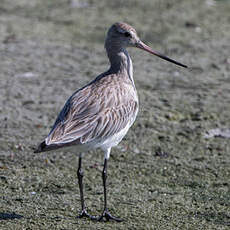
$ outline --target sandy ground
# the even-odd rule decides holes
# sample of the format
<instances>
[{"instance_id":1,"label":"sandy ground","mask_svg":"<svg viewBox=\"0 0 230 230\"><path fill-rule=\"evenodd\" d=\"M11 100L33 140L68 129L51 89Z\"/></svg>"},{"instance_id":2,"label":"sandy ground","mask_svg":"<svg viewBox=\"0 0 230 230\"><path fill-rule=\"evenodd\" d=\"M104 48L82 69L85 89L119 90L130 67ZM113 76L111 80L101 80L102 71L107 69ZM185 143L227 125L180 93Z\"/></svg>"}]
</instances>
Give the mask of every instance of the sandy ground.
<instances>
[{"instance_id":1,"label":"sandy ground","mask_svg":"<svg viewBox=\"0 0 230 230\"><path fill-rule=\"evenodd\" d=\"M212 128L230 128L230 13L230 0L164 0L123 1L69 0L26 0L10 1L2 0L0 6L0 172L0 229L170 229L230 229L230 148L229 139L219 138L204 139L204 134ZM78 158L73 152L54 152L39 154L34 154L32 149L47 135L58 113L66 100L74 91L88 82L108 68L108 62L103 46L106 31L115 21L125 21L134 26L142 39L149 45L173 58L190 66L188 70L173 65L136 49L129 50L134 62L134 75L139 95L141 108L136 122L126 137L118 147L113 149L109 165L108 185L109 189L109 206L112 214L122 217L125 221L121 223L99 223L76 218L80 208L80 200L76 174ZM99 150L88 153L84 159L86 202L90 213L99 215L103 207L103 193L101 177L103 155Z\"/></svg>"}]
</instances>

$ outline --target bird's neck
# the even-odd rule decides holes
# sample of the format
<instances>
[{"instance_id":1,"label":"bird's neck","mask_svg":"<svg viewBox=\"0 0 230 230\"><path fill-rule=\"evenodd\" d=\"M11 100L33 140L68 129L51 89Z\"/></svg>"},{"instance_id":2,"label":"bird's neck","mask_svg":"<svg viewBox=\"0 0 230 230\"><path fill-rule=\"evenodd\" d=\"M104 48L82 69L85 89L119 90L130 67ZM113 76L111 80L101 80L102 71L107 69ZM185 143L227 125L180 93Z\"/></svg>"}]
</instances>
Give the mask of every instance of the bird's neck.
<instances>
[{"instance_id":1,"label":"bird's neck","mask_svg":"<svg viewBox=\"0 0 230 230\"><path fill-rule=\"evenodd\" d=\"M107 54L111 65L109 71L113 73L119 73L123 74L124 77L128 77L132 82L134 85L133 74L133 68L132 61L126 49L118 46L119 47L114 46L114 47L109 46L111 47L106 47Z\"/></svg>"}]
</instances>

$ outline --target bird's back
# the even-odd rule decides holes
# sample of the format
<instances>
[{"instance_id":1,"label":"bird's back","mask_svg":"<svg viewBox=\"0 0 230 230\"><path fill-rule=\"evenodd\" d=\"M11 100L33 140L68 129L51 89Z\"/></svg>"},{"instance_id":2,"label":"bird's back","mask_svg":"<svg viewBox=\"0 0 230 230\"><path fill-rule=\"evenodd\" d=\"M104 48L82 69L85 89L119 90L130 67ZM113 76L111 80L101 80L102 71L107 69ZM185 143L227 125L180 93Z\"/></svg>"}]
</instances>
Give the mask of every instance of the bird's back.
<instances>
[{"instance_id":1,"label":"bird's back","mask_svg":"<svg viewBox=\"0 0 230 230\"><path fill-rule=\"evenodd\" d=\"M129 128L135 120L138 110L138 100L135 88L132 82L122 74L112 74L106 73L101 75L88 85L77 91L69 98L56 120L54 125L45 141L41 143L35 152L47 151L62 147L73 145L83 145L90 149L98 147L104 148L111 147L118 144L127 132Z\"/></svg>"}]
</instances>

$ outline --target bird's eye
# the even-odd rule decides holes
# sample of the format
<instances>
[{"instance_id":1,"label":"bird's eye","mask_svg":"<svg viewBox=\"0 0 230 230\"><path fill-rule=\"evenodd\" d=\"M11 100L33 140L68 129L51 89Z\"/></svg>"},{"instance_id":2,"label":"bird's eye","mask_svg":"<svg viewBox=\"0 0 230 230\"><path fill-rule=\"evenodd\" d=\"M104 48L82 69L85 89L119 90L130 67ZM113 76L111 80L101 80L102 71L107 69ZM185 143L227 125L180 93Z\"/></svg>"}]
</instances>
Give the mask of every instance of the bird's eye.
<instances>
[{"instance_id":1,"label":"bird's eye","mask_svg":"<svg viewBox=\"0 0 230 230\"><path fill-rule=\"evenodd\" d=\"M124 33L125 37L131 37L131 34L128 32L126 32Z\"/></svg>"}]
</instances>

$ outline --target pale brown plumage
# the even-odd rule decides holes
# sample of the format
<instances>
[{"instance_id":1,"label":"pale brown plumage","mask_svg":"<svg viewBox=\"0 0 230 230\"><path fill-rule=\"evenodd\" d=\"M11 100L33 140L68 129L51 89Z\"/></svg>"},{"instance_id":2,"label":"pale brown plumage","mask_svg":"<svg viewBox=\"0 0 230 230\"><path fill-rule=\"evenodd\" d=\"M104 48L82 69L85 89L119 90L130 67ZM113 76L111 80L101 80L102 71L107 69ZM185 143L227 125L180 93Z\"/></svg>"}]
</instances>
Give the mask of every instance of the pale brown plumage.
<instances>
[{"instance_id":1,"label":"pale brown plumage","mask_svg":"<svg viewBox=\"0 0 230 230\"><path fill-rule=\"evenodd\" d=\"M132 74L132 62L127 52L123 48L122 41L113 37L114 31L118 31L118 35L126 32L133 33L134 39L138 38L135 30L129 25L125 23L115 23L110 29L106 41L106 48L111 64L110 70L100 75L93 81L86 86L74 93L68 100L56 120L56 121L47 138L40 144L35 152L49 151L55 149L75 145L83 145L86 150L90 149L95 147L95 142L99 142L119 133L124 128L131 125L134 121L138 110L138 99L132 76L129 75ZM100 147L98 143L96 147ZM113 146L112 142L110 147ZM109 35L111 32L112 36Z\"/></svg>"},{"instance_id":2,"label":"pale brown plumage","mask_svg":"<svg viewBox=\"0 0 230 230\"><path fill-rule=\"evenodd\" d=\"M116 133L127 125L130 120L137 112L138 104L134 96L135 91L132 90L133 86L129 79L124 80L122 75L109 74L109 72L87 86L73 94L64 107L58 117L52 130L47 139L46 144L51 145L55 144L60 145L65 143L74 144L84 144L97 139L106 138Z\"/></svg>"},{"instance_id":3,"label":"pale brown plumage","mask_svg":"<svg viewBox=\"0 0 230 230\"><path fill-rule=\"evenodd\" d=\"M123 22L118 22L113 25L119 30L120 28L124 30L124 31L128 31L131 32L131 31L136 34L136 30L131 26Z\"/></svg>"},{"instance_id":4,"label":"pale brown plumage","mask_svg":"<svg viewBox=\"0 0 230 230\"><path fill-rule=\"evenodd\" d=\"M109 70L99 76L93 81L73 94L67 101L64 107L60 113L48 136L38 147L34 152L40 152L47 151L69 146L76 146L76 151L85 151L96 148L100 148L105 152L104 161L104 166L102 174L104 193L104 209L102 215L98 218L88 214L84 203L83 186L82 180L83 174L81 166L82 158L81 153L79 158L78 177L82 210L79 217L88 217L95 220L103 220L101 219L120 221L122 220L111 215L107 208L106 177L107 179L107 161L109 158L111 148L119 143L126 134L135 120L138 110L138 99L133 77L133 68L131 59L125 47L137 47L157 56L181 66L186 67L186 66L166 57L158 52L154 51L140 40L135 30L129 25L125 23L116 23L108 30L105 46L109 60L111 65Z\"/></svg>"}]
</instances>

